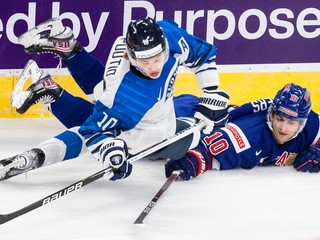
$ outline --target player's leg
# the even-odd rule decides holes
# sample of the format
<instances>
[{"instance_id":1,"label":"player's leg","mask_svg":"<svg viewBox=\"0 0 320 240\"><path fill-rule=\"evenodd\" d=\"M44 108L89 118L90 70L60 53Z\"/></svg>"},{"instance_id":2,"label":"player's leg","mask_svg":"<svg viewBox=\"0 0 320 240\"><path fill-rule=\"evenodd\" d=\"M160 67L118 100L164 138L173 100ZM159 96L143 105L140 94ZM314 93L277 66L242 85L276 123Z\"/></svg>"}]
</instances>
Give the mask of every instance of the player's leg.
<instances>
[{"instance_id":1,"label":"player's leg","mask_svg":"<svg viewBox=\"0 0 320 240\"><path fill-rule=\"evenodd\" d=\"M176 133L185 129L189 127L195 123L195 121L193 118L194 113L199 101L199 98L195 96L187 94L183 94L173 98L174 107L176 116L177 117L176 122ZM198 131L164 148L153 154L149 157L152 159L162 158L179 159L183 157L190 148L196 147L200 139L200 131Z\"/></svg>"},{"instance_id":2,"label":"player's leg","mask_svg":"<svg viewBox=\"0 0 320 240\"><path fill-rule=\"evenodd\" d=\"M81 125L92 112L94 104L82 98L73 96L56 84L48 72L40 69L34 61L30 60L26 65L20 77L19 78L11 96L11 105L16 108L17 112L21 114L25 113L31 106L40 102L48 105L53 114L68 128ZM24 86L26 82L30 78L32 79L32 83L28 89L24 92Z\"/></svg>"},{"instance_id":3,"label":"player's leg","mask_svg":"<svg viewBox=\"0 0 320 240\"><path fill-rule=\"evenodd\" d=\"M200 131L197 131L179 140L162 149L151 155L151 159L163 158L167 158L176 160L181 158L186 154L188 150L193 148L197 146L199 142L200 138ZM191 118L177 118L176 121L176 133L181 131L195 124L195 119Z\"/></svg>"},{"instance_id":4,"label":"player's leg","mask_svg":"<svg viewBox=\"0 0 320 240\"><path fill-rule=\"evenodd\" d=\"M98 59L86 52L81 45L75 38L71 28L63 26L62 21L58 18L52 18L38 25L34 28L21 35L18 40L24 47L27 54L37 54L50 53L55 55L62 59L77 83L86 94L91 94L95 85L99 83L102 80L104 72L104 67Z\"/></svg>"},{"instance_id":5,"label":"player's leg","mask_svg":"<svg viewBox=\"0 0 320 240\"><path fill-rule=\"evenodd\" d=\"M0 180L4 180L40 167L51 165L59 162L72 159L77 157L84 153L86 150L85 144L83 139L78 133L78 128L74 128L66 131L60 134L55 137L43 142L32 149L12 157L0 160Z\"/></svg>"},{"instance_id":6,"label":"player's leg","mask_svg":"<svg viewBox=\"0 0 320 240\"><path fill-rule=\"evenodd\" d=\"M78 41L74 37L72 30L68 27L64 27L60 19L56 18L53 18L39 25L25 33L19 37L19 43L25 47L25 51L30 54L53 53L63 60L78 85L88 96L92 98L93 90L96 85L103 79L104 67L97 58L91 55L83 49ZM78 98L72 99L72 95L66 94L67 95L51 102L52 104L52 112L62 123L68 127L79 125L91 114L92 108L87 101ZM70 112L70 106L81 106L81 111L78 111L73 107L74 112ZM71 116L75 121L69 123ZM31 106L29 106L23 111L25 111ZM61 94L65 94L64 90ZM33 101L31 104L35 104Z\"/></svg>"},{"instance_id":7,"label":"player's leg","mask_svg":"<svg viewBox=\"0 0 320 240\"><path fill-rule=\"evenodd\" d=\"M29 60L25 66L17 82L11 95L11 105L16 108L17 112L21 114L25 113L32 105L41 102L45 104L49 104L59 100L62 91L61 87L56 84L53 80L51 76L48 72L44 70L40 70L37 64L33 60ZM26 91L24 91L24 87L26 83L31 77L32 83Z\"/></svg>"}]
</instances>

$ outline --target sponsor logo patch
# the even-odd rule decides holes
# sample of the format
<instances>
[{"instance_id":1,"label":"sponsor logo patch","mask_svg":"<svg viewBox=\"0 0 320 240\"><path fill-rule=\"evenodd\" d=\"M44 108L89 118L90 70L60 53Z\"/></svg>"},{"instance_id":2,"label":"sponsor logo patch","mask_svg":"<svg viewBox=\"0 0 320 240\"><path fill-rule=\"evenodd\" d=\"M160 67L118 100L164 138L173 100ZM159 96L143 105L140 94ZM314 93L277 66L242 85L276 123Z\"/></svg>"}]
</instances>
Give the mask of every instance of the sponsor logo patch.
<instances>
[{"instance_id":1,"label":"sponsor logo patch","mask_svg":"<svg viewBox=\"0 0 320 240\"><path fill-rule=\"evenodd\" d=\"M230 123L229 122L226 126L226 130L225 130L229 137L234 147L236 152L239 153L251 147L245 135L242 131L237 125Z\"/></svg>"}]
</instances>

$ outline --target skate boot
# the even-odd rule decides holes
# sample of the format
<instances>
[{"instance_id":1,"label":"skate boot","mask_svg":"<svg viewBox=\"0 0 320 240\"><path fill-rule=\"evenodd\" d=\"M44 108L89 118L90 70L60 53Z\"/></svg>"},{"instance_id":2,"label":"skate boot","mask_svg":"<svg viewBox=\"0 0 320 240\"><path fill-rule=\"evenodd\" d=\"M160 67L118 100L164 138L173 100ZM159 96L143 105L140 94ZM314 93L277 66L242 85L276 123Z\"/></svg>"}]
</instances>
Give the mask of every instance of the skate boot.
<instances>
[{"instance_id":1,"label":"skate boot","mask_svg":"<svg viewBox=\"0 0 320 240\"><path fill-rule=\"evenodd\" d=\"M20 44L22 44L26 53L31 54L37 53L38 54L47 53L51 53L56 55L60 57L61 59L66 60L78 52L82 50L81 46L74 37L72 30L68 27L64 27L60 19L58 18L52 18L38 25L37 26L21 35L18 40Z\"/></svg>"},{"instance_id":2,"label":"skate boot","mask_svg":"<svg viewBox=\"0 0 320 240\"><path fill-rule=\"evenodd\" d=\"M10 178L17 175L21 174L39 167L43 164L45 157L45 155L42 150L38 149L32 149L30 150L25 152L20 155L1 160L0 161L0 181L3 180Z\"/></svg>"},{"instance_id":3,"label":"skate boot","mask_svg":"<svg viewBox=\"0 0 320 240\"><path fill-rule=\"evenodd\" d=\"M25 113L31 106L37 103L41 102L46 105L47 105L56 101L59 100L60 96L63 91L60 86L55 83L48 72L39 69L37 65L33 60L29 60L24 69L12 93L11 98L11 105L16 108L16 111L21 114ZM25 91L23 91L23 87L25 83L31 76L32 82L29 88Z\"/></svg>"}]
</instances>

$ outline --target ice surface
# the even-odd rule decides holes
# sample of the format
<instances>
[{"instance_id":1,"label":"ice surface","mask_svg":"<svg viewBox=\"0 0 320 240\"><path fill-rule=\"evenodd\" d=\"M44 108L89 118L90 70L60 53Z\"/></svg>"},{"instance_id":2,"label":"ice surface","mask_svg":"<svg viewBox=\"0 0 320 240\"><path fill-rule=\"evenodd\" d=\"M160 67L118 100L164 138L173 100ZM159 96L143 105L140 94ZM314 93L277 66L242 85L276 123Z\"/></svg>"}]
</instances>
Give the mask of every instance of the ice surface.
<instances>
[{"instance_id":1,"label":"ice surface","mask_svg":"<svg viewBox=\"0 0 320 240\"><path fill-rule=\"evenodd\" d=\"M104 178L96 181L49 204L17 218L0 226L0 240L58 240L94 240L101 239L124 240L135 239L139 240L168 239L216 239L221 240L228 239L250 239L313 240L320 239L320 174L300 173L289 167L258 167L252 170L210 171L198 178L188 182L174 182L157 203L145 220L144 226L133 226L134 221L165 182L163 162L144 159L134 163L134 172L129 178L122 181L112 182ZM0 214L9 213L32 203L102 169L101 163L94 160L88 154L80 158L33 171L25 175L21 175L0 183ZM0 119L0 157L4 158L19 153L65 130L55 119Z\"/></svg>"}]
</instances>

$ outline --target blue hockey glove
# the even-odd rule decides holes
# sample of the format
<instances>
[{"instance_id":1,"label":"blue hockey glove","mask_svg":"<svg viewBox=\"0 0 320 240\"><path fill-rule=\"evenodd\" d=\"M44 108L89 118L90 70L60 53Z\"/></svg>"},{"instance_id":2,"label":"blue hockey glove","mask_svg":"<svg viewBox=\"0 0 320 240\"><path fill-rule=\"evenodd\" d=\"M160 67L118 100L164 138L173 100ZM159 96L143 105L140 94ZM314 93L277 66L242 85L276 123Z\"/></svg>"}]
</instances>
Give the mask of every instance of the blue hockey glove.
<instances>
[{"instance_id":1,"label":"blue hockey glove","mask_svg":"<svg viewBox=\"0 0 320 240\"><path fill-rule=\"evenodd\" d=\"M198 150L189 150L186 155L182 158L178 160L168 160L165 165L165 174L167 178L170 177L171 173L176 170L182 170L183 172L179 174L178 180L189 180L198 176L202 174L207 170L212 168L211 162L207 156L207 154L203 154Z\"/></svg>"},{"instance_id":2,"label":"blue hockey glove","mask_svg":"<svg viewBox=\"0 0 320 240\"><path fill-rule=\"evenodd\" d=\"M305 151L297 156L296 160L295 158L294 166L297 171L308 172L314 173L320 171L320 145L312 145Z\"/></svg>"},{"instance_id":3,"label":"blue hockey glove","mask_svg":"<svg viewBox=\"0 0 320 240\"><path fill-rule=\"evenodd\" d=\"M110 138L105 141L100 148L100 159L104 162L109 163L113 170L113 175L114 176L109 179L113 181L120 179L126 178L127 177L131 174L132 170L132 164L126 161L129 154L128 153L128 149L126 144L124 140L116 138Z\"/></svg>"},{"instance_id":4,"label":"blue hockey glove","mask_svg":"<svg viewBox=\"0 0 320 240\"><path fill-rule=\"evenodd\" d=\"M228 111L229 95L225 91L217 90L205 90L200 97L199 103L197 107L197 110L194 117L205 122L207 126L203 129L203 133L209 134L216 128L224 127L228 120Z\"/></svg>"}]
</instances>

